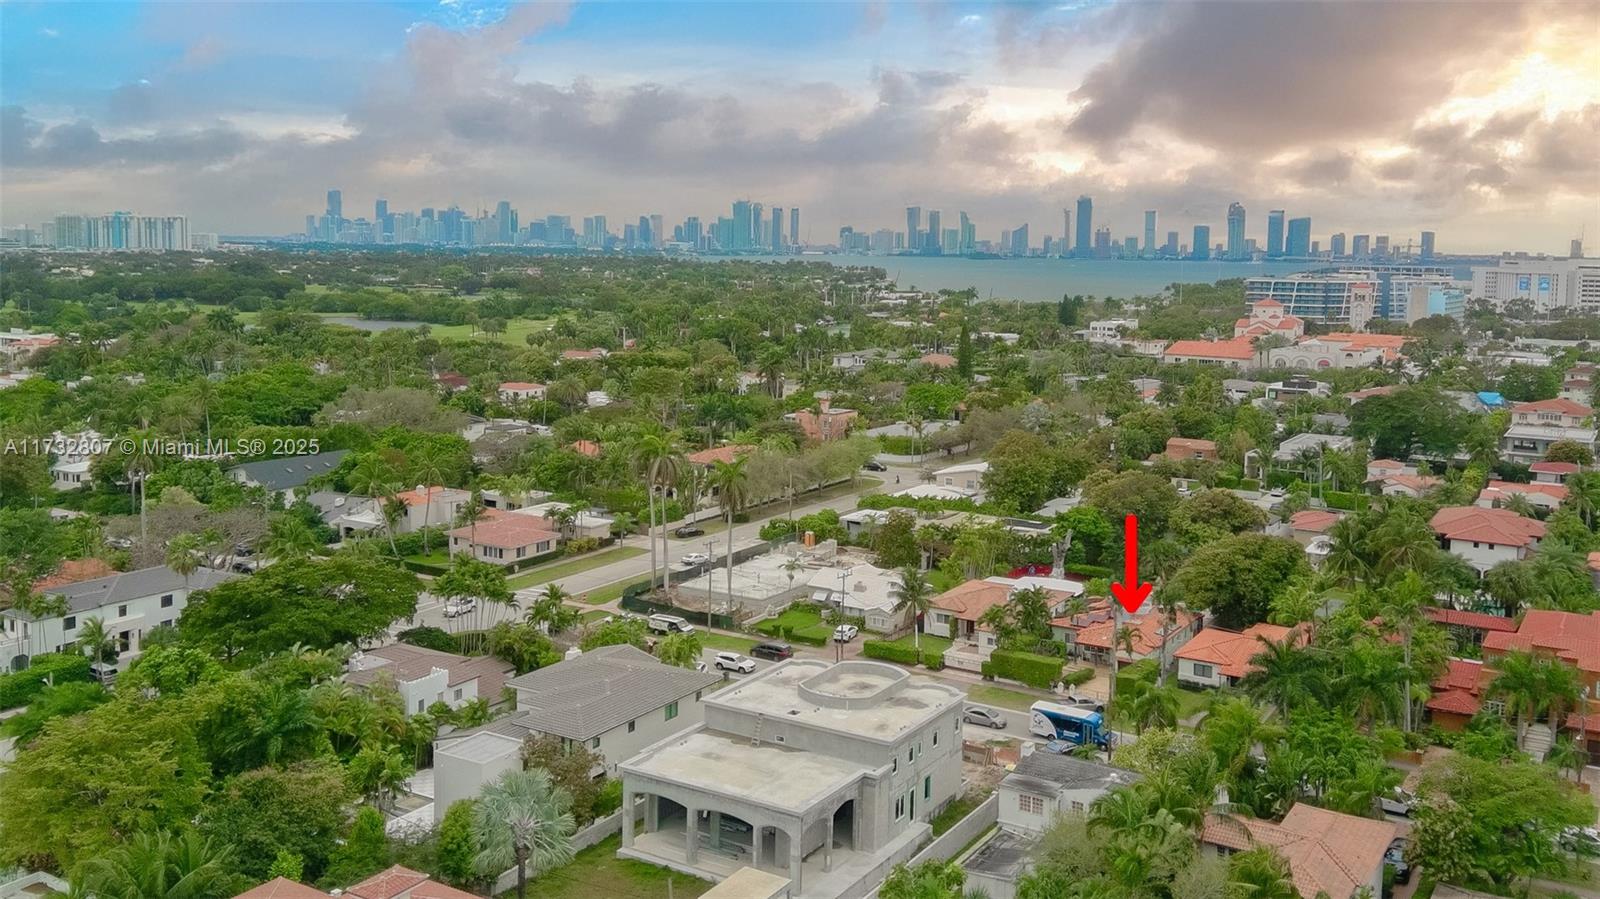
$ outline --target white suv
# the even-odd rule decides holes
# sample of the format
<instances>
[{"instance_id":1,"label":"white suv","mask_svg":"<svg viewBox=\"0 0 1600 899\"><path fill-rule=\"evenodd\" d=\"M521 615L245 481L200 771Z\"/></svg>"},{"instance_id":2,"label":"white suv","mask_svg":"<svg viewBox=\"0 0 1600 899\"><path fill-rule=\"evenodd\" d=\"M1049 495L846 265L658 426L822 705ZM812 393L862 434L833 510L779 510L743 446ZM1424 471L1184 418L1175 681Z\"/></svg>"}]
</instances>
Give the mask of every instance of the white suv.
<instances>
[{"instance_id":1,"label":"white suv","mask_svg":"<svg viewBox=\"0 0 1600 899\"><path fill-rule=\"evenodd\" d=\"M464 598L454 598L447 601L444 608L444 614L446 618L453 618L465 615L474 611L476 606L476 599L469 597Z\"/></svg>"},{"instance_id":2,"label":"white suv","mask_svg":"<svg viewBox=\"0 0 1600 899\"><path fill-rule=\"evenodd\" d=\"M836 627L833 637L836 642L845 643L852 641L859 634L859 630L856 626L849 624L842 624Z\"/></svg>"},{"instance_id":3,"label":"white suv","mask_svg":"<svg viewBox=\"0 0 1600 899\"><path fill-rule=\"evenodd\" d=\"M743 657L736 653L730 652L718 652L715 657L715 667L720 670L735 671L745 674L752 673L756 667L756 663L752 658Z\"/></svg>"}]
</instances>

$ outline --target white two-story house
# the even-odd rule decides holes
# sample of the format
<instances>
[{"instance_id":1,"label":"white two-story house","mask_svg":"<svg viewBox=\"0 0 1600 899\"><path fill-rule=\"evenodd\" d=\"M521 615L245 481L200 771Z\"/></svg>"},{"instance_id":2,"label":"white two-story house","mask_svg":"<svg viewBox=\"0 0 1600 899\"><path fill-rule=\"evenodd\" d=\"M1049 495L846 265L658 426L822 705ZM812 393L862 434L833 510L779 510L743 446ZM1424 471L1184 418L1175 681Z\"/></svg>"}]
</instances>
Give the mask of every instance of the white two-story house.
<instances>
[{"instance_id":1,"label":"white two-story house","mask_svg":"<svg viewBox=\"0 0 1600 899\"><path fill-rule=\"evenodd\" d=\"M58 611L36 615L18 608L0 609L0 657L8 671L24 670L34 654L64 651L77 643L84 623L93 617L102 620L119 654L114 667L121 670L142 652L142 639L153 627L175 625L192 592L206 589L237 575L199 567L186 578L164 565L43 589L38 594Z\"/></svg>"},{"instance_id":2,"label":"white two-story house","mask_svg":"<svg viewBox=\"0 0 1600 899\"><path fill-rule=\"evenodd\" d=\"M1531 555L1546 534L1545 523L1502 508L1466 507L1443 507L1430 519L1430 525L1446 550L1461 558L1482 574L1501 562L1523 560Z\"/></svg>"},{"instance_id":3,"label":"white two-story house","mask_svg":"<svg viewBox=\"0 0 1600 899\"><path fill-rule=\"evenodd\" d=\"M1511 423L1501 440L1501 454L1508 460L1527 465L1543 460L1551 444L1561 441L1571 441L1593 450L1598 432L1591 425L1594 409L1567 399L1557 398L1514 405L1511 410Z\"/></svg>"},{"instance_id":4,"label":"white two-story house","mask_svg":"<svg viewBox=\"0 0 1600 899\"><path fill-rule=\"evenodd\" d=\"M492 706L501 703L504 684L513 673L513 666L493 656L464 656L402 643L396 643L365 651L355 652L348 661L345 683L365 687L384 682L398 691L407 714L420 714L436 703L444 703L453 710L481 698Z\"/></svg>"}]
</instances>

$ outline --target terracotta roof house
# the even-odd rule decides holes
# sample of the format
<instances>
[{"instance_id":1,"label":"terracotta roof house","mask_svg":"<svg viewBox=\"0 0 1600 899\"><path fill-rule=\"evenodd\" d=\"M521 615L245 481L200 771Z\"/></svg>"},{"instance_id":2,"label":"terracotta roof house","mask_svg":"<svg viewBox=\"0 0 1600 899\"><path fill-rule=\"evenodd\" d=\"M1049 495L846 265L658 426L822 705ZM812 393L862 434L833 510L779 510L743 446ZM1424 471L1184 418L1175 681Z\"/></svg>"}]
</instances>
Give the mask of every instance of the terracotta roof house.
<instances>
[{"instance_id":1,"label":"terracotta roof house","mask_svg":"<svg viewBox=\"0 0 1600 899\"><path fill-rule=\"evenodd\" d=\"M114 576L117 572L111 565L99 558L71 559L62 561L52 573L33 582L33 589L37 592L93 579Z\"/></svg>"},{"instance_id":2,"label":"terracotta roof house","mask_svg":"<svg viewBox=\"0 0 1600 899\"><path fill-rule=\"evenodd\" d=\"M755 450L756 446L745 444L731 444L697 451L686 456L686 460L692 464L710 468L717 462L731 463L738 458Z\"/></svg>"},{"instance_id":3,"label":"terracotta roof house","mask_svg":"<svg viewBox=\"0 0 1600 899\"><path fill-rule=\"evenodd\" d=\"M514 402L530 400L543 400L546 395L546 385L535 382L508 381L500 384L498 390L498 396L504 402Z\"/></svg>"},{"instance_id":4,"label":"terracotta roof house","mask_svg":"<svg viewBox=\"0 0 1600 899\"><path fill-rule=\"evenodd\" d=\"M1535 483L1548 483L1565 484L1568 477L1581 471L1582 467L1575 463L1563 462L1539 461L1530 465L1530 471L1534 476Z\"/></svg>"},{"instance_id":5,"label":"terracotta roof house","mask_svg":"<svg viewBox=\"0 0 1600 899\"><path fill-rule=\"evenodd\" d=\"M1443 483L1442 479L1432 476L1412 474L1393 474L1369 481L1382 496L1405 496L1413 498L1420 498Z\"/></svg>"},{"instance_id":6,"label":"terracotta roof house","mask_svg":"<svg viewBox=\"0 0 1600 899\"><path fill-rule=\"evenodd\" d=\"M1552 511L1560 506L1568 494L1568 489L1564 484L1543 482L1521 483L1496 480L1490 480L1477 497L1475 505L1485 508L1498 508L1504 505L1506 501L1515 496L1525 497L1536 508Z\"/></svg>"},{"instance_id":7,"label":"terracotta roof house","mask_svg":"<svg viewBox=\"0 0 1600 899\"><path fill-rule=\"evenodd\" d=\"M1132 634L1131 654L1125 646L1115 646L1118 657L1125 662L1161 657L1164 642L1168 657L1189 642L1201 629L1203 621L1201 615L1180 609L1170 627L1166 614L1152 611L1139 615L1121 617L1120 624ZM1051 623L1054 634L1076 648L1082 657L1096 664L1109 664L1113 649L1115 629L1109 603L1101 599L1086 615L1053 619Z\"/></svg>"},{"instance_id":8,"label":"terracotta roof house","mask_svg":"<svg viewBox=\"0 0 1600 899\"><path fill-rule=\"evenodd\" d=\"M924 632L953 640L955 644L946 654L946 665L975 671L995 648L994 633L978 622L989 609L1007 604L1017 589L1036 586L1045 589L1052 616L1060 613L1068 599L1083 592L1083 585L1055 578L996 579L970 580L932 598L930 611L924 618Z\"/></svg>"},{"instance_id":9,"label":"terracotta roof house","mask_svg":"<svg viewBox=\"0 0 1600 899\"><path fill-rule=\"evenodd\" d=\"M1390 385L1370 388L1350 392L1344 395L1347 400L1352 404L1359 402L1365 399L1377 396L1383 396L1393 394L1399 387Z\"/></svg>"},{"instance_id":10,"label":"terracotta roof house","mask_svg":"<svg viewBox=\"0 0 1600 899\"><path fill-rule=\"evenodd\" d=\"M943 370L953 368L959 363L955 356L944 353L926 353L919 358L919 363L930 368Z\"/></svg>"},{"instance_id":11,"label":"terracotta roof house","mask_svg":"<svg viewBox=\"0 0 1600 899\"><path fill-rule=\"evenodd\" d=\"M234 899L329 899L328 894L280 876L267 881L234 897Z\"/></svg>"},{"instance_id":12,"label":"terracotta roof house","mask_svg":"<svg viewBox=\"0 0 1600 899\"><path fill-rule=\"evenodd\" d=\"M466 389L470 386L470 379L458 373L449 371L437 373L432 377L437 386L451 393Z\"/></svg>"},{"instance_id":13,"label":"terracotta roof house","mask_svg":"<svg viewBox=\"0 0 1600 899\"><path fill-rule=\"evenodd\" d=\"M1430 520L1430 526L1440 538L1444 547L1483 573L1502 561L1526 559L1547 533L1544 523L1504 509L1487 509L1474 506L1440 508Z\"/></svg>"},{"instance_id":14,"label":"terracotta roof house","mask_svg":"<svg viewBox=\"0 0 1600 899\"><path fill-rule=\"evenodd\" d=\"M1572 441L1592 449L1596 446L1597 432L1590 422L1594 415L1593 408L1565 399L1557 398L1534 402L1517 404L1511 408L1511 422L1500 442L1502 455L1515 462L1530 465L1544 460L1552 444L1561 441Z\"/></svg>"},{"instance_id":15,"label":"terracotta roof house","mask_svg":"<svg viewBox=\"0 0 1600 899\"><path fill-rule=\"evenodd\" d=\"M1168 459L1176 461L1191 459L1200 459L1208 461L1216 461L1218 457L1216 443L1210 440L1173 437L1166 442L1165 455Z\"/></svg>"},{"instance_id":16,"label":"terracotta roof house","mask_svg":"<svg viewBox=\"0 0 1600 899\"><path fill-rule=\"evenodd\" d=\"M1512 651L1528 651L1554 658L1573 666L1578 670L1583 683L1593 688L1600 688L1600 612L1582 614L1551 610L1531 609L1525 612L1515 632L1492 632L1483 639L1484 659L1491 661Z\"/></svg>"},{"instance_id":17,"label":"terracotta roof house","mask_svg":"<svg viewBox=\"0 0 1600 899\"><path fill-rule=\"evenodd\" d=\"M1517 625L1513 619L1485 613L1428 606L1423 608L1424 614L1436 623L1445 626L1459 645L1480 645L1487 634L1495 632L1515 632Z\"/></svg>"},{"instance_id":18,"label":"terracotta roof house","mask_svg":"<svg viewBox=\"0 0 1600 899\"><path fill-rule=\"evenodd\" d=\"M1343 517L1340 513L1328 510L1316 509L1306 509L1295 513L1288 519L1289 536L1303 546L1308 546L1331 529L1333 525Z\"/></svg>"},{"instance_id":19,"label":"terracotta roof house","mask_svg":"<svg viewBox=\"0 0 1600 899\"><path fill-rule=\"evenodd\" d=\"M1178 340L1169 345L1163 354L1163 361L1167 363L1197 362L1222 365L1237 369L1249 368L1254 364L1256 353L1252 340L1246 338L1235 338L1228 340L1217 341L1197 340Z\"/></svg>"},{"instance_id":20,"label":"terracotta roof house","mask_svg":"<svg viewBox=\"0 0 1600 899\"><path fill-rule=\"evenodd\" d=\"M1496 672L1479 660L1451 658L1443 674L1431 684L1432 694L1425 704L1431 723L1443 730L1460 731L1482 709L1484 692Z\"/></svg>"},{"instance_id":21,"label":"terracotta roof house","mask_svg":"<svg viewBox=\"0 0 1600 899\"><path fill-rule=\"evenodd\" d=\"M1228 817L1208 814L1201 832L1201 844L1214 852L1238 852L1260 845L1271 846L1288 861L1295 889L1306 899L1325 895L1331 899L1349 899L1366 887L1375 896L1383 893L1384 854L1399 831L1392 823L1344 814L1297 802L1281 822L1276 824L1242 816Z\"/></svg>"},{"instance_id":22,"label":"terracotta roof house","mask_svg":"<svg viewBox=\"0 0 1600 899\"><path fill-rule=\"evenodd\" d=\"M346 889L343 895L357 899L480 899L476 895L431 880L429 875L409 869L398 864Z\"/></svg>"},{"instance_id":23,"label":"terracotta roof house","mask_svg":"<svg viewBox=\"0 0 1600 899\"><path fill-rule=\"evenodd\" d=\"M592 458L598 458L601 454L601 447L598 443L584 439L581 439L570 444L568 448L579 454Z\"/></svg>"},{"instance_id":24,"label":"terracotta roof house","mask_svg":"<svg viewBox=\"0 0 1600 899\"><path fill-rule=\"evenodd\" d=\"M459 527L448 532L451 553L468 552L479 560L502 565L511 565L519 561L550 552L558 547L559 535L544 518L490 509L475 525Z\"/></svg>"},{"instance_id":25,"label":"terracotta roof house","mask_svg":"<svg viewBox=\"0 0 1600 899\"><path fill-rule=\"evenodd\" d=\"M859 416L857 410L831 407L831 396L817 395L818 409L814 411L809 409L788 413L785 418L795 423L804 434L807 440L814 442L826 442L841 439L847 435Z\"/></svg>"},{"instance_id":26,"label":"terracotta roof house","mask_svg":"<svg viewBox=\"0 0 1600 899\"><path fill-rule=\"evenodd\" d=\"M1235 685L1254 668L1250 661L1265 648L1263 640L1276 644L1292 638L1299 644L1305 643L1304 631L1260 622L1240 632L1214 628L1203 629L1176 652L1178 681L1196 686L1215 687Z\"/></svg>"},{"instance_id":27,"label":"terracotta roof house","mask_svg":"<svg viewBox=\"0 0 1600 899\"><path fill-rule=\"evenodd\" d=\"M1416 474L1415 468L1400 461L1389 459L1376 459L1368 462L1366 467L1367 471L1367 478L1369 482L1391 476L1405 474Z\"/></svg>"}]
</instances>

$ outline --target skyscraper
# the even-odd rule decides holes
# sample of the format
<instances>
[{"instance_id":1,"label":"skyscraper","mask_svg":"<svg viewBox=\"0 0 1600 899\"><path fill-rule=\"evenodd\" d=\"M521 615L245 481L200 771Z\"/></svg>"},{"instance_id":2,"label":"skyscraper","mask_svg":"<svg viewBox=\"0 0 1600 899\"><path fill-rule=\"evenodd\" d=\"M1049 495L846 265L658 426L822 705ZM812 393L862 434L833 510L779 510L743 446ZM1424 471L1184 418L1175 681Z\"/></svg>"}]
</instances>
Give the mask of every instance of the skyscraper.
<instances>
[{"instance_id":1,"label":"skyscraper","mask_svg":"<svg viewBox=\"0 0 1600 899\"><path fill-rule=\"evenodd\" d=\"M1276 258L1284 255L1285 241L1285 210L1270 210L1268 217L1266 253L1269 258Z\"/></svg>"},{"instance_id":2,"label":"skyscraper","mask_svg":"<svg viewBox=\"0 0 1600 899\"><path fill-rule=\"evenodd\" d=\"M1310 255L1311 231L1311 219L1306 217L1287 220L1284 250L1284 255L1293 258L1305 258Z\"/></svg>"},{"instance_id":3,"label":"skyscraper","mask_svg":"<svg viewBox=\"0 0 1600 899\"><path fill-rule=\"evenodd\" d=\"M1227 245L1226 250L1227 258L1234 260L1246 259L1245 237L1246 209L1239 202L1232 202L1229 207L1227 215Z\"/></svg>"},{"instance_id":4,"label":"skyscraper","mask_svg":"<svg viewBox=\"0 0 1600 899\"><path fill-rule=\"evenodd\" d=\"M1155 242L1157 222L1157 210L1144 210L1144 255L1153 257L1156 253L1156 246Z\"/></svg>"},{"instance_id":5,"label":"skyscraper","mask_svg":"<svg viewBox=\"0 0 1600 899\"><path fill-rule=\"evenodd\" d=\"M907 226L905 236L905 247L914 248L920 245L921 221L922 209L918 206L907 206L906 211L906 218Z\"/></svg>"},{"instance_id":6,"label":"skyscraper","mask_svg":"<svg viewBox=\"0 0 1600 899\"><path fill-rule=\"evenodd\" d=\"M1435 251L1435 232L1431 231L1421 231L1420 250L1420 261L1425 262L1433 261Z\"/></svg>"},{"instance_id":7,"label":"skyscraper","mask_svg":"<svg viewBox=\"0 0 1600 899\"><path fill-rule=\"evenodd\" d=\"M381 223L387 220L388 216L388 200L380 198L375 201L375 212L374 219L375 223Z\"/></svg>"},{"instance_id":8,"label":"skyscraper","mask_svg":"<svg viewBox=\"0 0 1600 899\"><path fill-rule=\"evenodd\" d=\"M800 211L799 207L792 207L790 210L790 220L789 237L792 245L798 247L802 245L800 230Z\"/></svg>"},{"instance_id":9,"label":"skyscraper","mask_svg":"<svg viewBox=\"0 0 1600 899\"><path fill-rule=\"evenodd\" d=\"M927 226L924 239L919 249L934 251L939 250L939 242L942 231L941 224L941 212L937 210L930 210L927 216Z\"/></svg>"},{"instance_id":10,"label":"skyscraper","mask_svg":"<svg viewBox=\"0 0 1600 899\"><path fill-rule=\"evenodd\" d=\"M1387 258L1390 253L1390 240L1388 235L1379 235L1375 238L1373 250L1373 256L1380 258Z\"/></svg>"},{"instance_id":11,"label":"skyscraper","mask_svg":"<svg viewBox=\"0 0 1600 899\"><path fill-rule=\"evenodd\" d=\"M783 231L783 209L775 205L771 211L770 242L770 248L775 253L781 252L784 246Z\"/></svg>"},{"instance_id":12,"label":"skyscraper","mask_svg":"<svg viewBox=\"0 0 1600 899\"><path fill-rule=\"evenodd\" d=\"M1094 233L1092 223L1092 199L1087 195L1081 195L1078 199L1076 212L1077 218L1074 248L1074 255L1080 255L1086 257L1093 255L1093 249L1091 241Z\"/></svg>"},{"instance_id":13,"label":"skyscraper","mask_svg":"<svg viewBox=\"0 0 1600 899\"><path fill-rule=\"evenodd\" d=\"M1330 236L1330 253L1333 258L1341 258L1345 256L1346 252L1346 235L1341 231Z\"/></svg>"},{"instance_id":14,"label":"skyscraper","mask_svg":"<svg viewBox=\"0 0 1600 899\"><path fill-rule=\"evenodd\" d=\"M1163 248L1163 254L1173 258L1179 256L1179 232L1175 231L1168 231L1165 244Z\"/></svg>"},{"instance_id":15,"label":"skyscraper","mask_svg":"<svg viewBox=\"0 0 1600 899\"><path fill-rule=\"evenodd\" d=\"M495 243L509 244L514 242L514 236L518 229L517 225L516 214L508 200L500 200L497 205L495 214L496 224Z\"/></svg>"},{"instance_id":16,"label":"skyscraper","mask_svg":"<svg viewBox=\"0 0 1600 899\"><path fill-rule=\"evenodd\" d=\"M696 216L686 217L683 227L683 238L685 243L698 250L703 248L702 243L702 227L701 220Z\"/></svg>"},{"instance_id":17,"label":"skyscraper","mask_svg":"<svg viewBox=\"0 0 1600 899\"><path fill-rule=\"evenodd\" d=\"M1010 232L1011 244L1011 255L1016 256L1027 256L1030 249L1029 228L1028 224L1023 224Z\"/></svg>"},{"instance_id":18,"label":"skyscraper","mask_svg":"<svg viewBox=\"0 0 1600 899\"><path fill-rule=\"evenodd\" d=\"M751 242L754 231L752 219L752 203L747 200L734 201L732 208L732 232L729 236L730 243L723 245L723 250L748 250L751 246Z\"/></svg>"},{"instance_id":19,"label":"skyscraper","mask_svg":"<svg viewBox=\"0 0 1600 899\"><path fill-rule=\"evenodd\" d=\"M967 213L963 211L959 213L959 225L958 252L965 254L974 252L976 247L975 225L970 220Z\"/></svg>"},{"instance_id":20,"label":"skyscraper","mask_svg":"<svg viewBox=\"0 0 1600 899\"><path fill-rule=\"evenodd\" d=\"M1071 223L1071 212L1069 208L1062 208L1063 222L1062 238L1058 246L1058 255L1063 258L1070 255L1073 238Z\"/></svg>"},{"instance_id":21,"label":"skyscraper","mask_svg":"<svg viewBox=\"0 0 1600 899\"><path fill-rule=\"evenodd\" d=\"M665 243L664 224L664 217L660 214L652 214L650 218L651 230L654 248L663 248Z\"/></svg>"},{"instance_id":22,"label":"skyscraper","mask_svg":"<svg viewBox=\"0 0 1600 899\"><path fill-rule=\"evenodd\" d=\"M332 189L327 192L327 205L326 214L336 221L342 219L342 192L337 189Z\"/></svg>"},{"instance_id":23,"label":"skyscraper","mask_svg":"<svg viewBox=\"0 0 1600 899\"><path fill-rule=\"evenodd\" d=\"M1569 250L1569 257L1575 259L1580 259L1584 258L1584 253L1583 242L1581 238L1575 238L1571 240Z\"/></svg>"},{"instance_id":24,"label":"skyscraper","mask_svg":"<svg viewBox=\"0 0 1600 899\"><path fill-rule=\"evenodd\" d=\"M1193 230L1192 253L1192 258L1196 260L1206 260L1210 258L1210 238L1209 225L1196 225Z\"/></svg>"},{"instance_id":25,"label":"skyscraper","mask_svg":"<svg viewBox=\"0 0 1600 899\"><path fill-rule=\"evenodd\" d=\"M1352 239L1351 256L1355 258L1364 258L1369 255L1370 235L1364 234L1355 234Z\"/></svg>"}]
</instances>

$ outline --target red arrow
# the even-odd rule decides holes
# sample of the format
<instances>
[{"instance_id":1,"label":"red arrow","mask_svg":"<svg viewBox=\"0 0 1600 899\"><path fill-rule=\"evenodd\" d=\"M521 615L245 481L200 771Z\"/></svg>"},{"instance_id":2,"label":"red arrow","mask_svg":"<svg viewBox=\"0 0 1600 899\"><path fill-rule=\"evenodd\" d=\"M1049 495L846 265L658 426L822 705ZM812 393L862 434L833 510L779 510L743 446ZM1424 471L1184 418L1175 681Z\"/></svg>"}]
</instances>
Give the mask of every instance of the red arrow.
<instances>
[{"instance_id":1,"label":"red arrow","mask_svg":"<svg viewBox=\"0 0 1600 899\"><path fill-rule=\"evenodd\" d=\"M1110 589L1120 604L1130 614L1140 608L1153 589L1151 583L1139 581L1137 558L1137 517L1130 514L1125 517L1125 540L1126 546L1124 583L1111 583Z\"/></svg>"}]
</instances>

